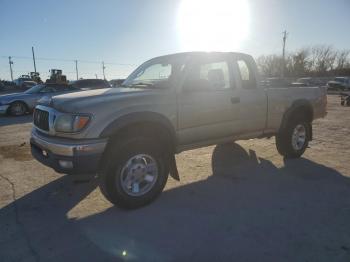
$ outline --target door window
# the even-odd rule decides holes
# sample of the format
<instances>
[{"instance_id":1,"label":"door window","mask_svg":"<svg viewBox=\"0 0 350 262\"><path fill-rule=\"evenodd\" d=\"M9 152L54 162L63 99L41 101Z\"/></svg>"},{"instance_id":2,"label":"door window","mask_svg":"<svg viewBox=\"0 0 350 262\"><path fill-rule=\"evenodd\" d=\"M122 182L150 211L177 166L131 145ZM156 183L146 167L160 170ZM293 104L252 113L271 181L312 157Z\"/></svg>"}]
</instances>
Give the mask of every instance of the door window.
<instances>
[{"instance_id":1,"label":"door window","mask_svg":"<svg viewBox=\"0 0 350 262\"><path fill-rule=\"evenodd\" d=\"M168 79L171 74L171 64L162 64L158 63L150 66L143 71L140 71L139 73L134 80L137 81L159 80Z\"/></svg>"},{"instance_id":2,"label":"door window","mask_svg":"<svg viewBox=\"0 0 350 262\"><path fill-rule=\"evenodd\" d=\"M219 90L223 90L231 88L230 76L229 71L229 67L227 62L223 60L224 61L204 62L194 63L188 72L187 77L185 83L185 89L196 90L201 91Z\"/></svg>"}]
</instances>

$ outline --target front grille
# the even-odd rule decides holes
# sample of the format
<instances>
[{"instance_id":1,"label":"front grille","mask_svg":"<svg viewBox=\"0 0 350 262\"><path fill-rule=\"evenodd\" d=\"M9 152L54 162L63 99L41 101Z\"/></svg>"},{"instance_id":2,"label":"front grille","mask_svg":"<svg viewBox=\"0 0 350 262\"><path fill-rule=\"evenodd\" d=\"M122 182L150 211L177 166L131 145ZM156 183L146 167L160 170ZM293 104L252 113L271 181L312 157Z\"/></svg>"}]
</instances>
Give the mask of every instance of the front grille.
<instances>
[{"instance_id":1,"label":"front grille","mask_svg":"<svg viewBox=\"0 0 350 262\"><path fill-rule=\"evenodd\" d=\"M38 127L38 128L42 130L49 131L49 112L43 110L37 109L35 109L33 119L34 117L34 125Z\"/></svg>"}]
</instances>

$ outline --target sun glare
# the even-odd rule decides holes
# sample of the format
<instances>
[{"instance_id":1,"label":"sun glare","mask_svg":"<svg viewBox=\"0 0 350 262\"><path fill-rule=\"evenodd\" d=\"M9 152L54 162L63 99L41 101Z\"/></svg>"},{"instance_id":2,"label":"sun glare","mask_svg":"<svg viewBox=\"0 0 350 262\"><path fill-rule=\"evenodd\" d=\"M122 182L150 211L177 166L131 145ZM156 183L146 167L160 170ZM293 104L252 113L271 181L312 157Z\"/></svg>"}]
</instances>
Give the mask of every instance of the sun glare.
<instances>
[{"instance_id":1,"label":"sun glare","mask_svg":"<svg viewBox=\"0 0 350 262\"><path fill-rule=\"evenodd\" d=\"M233 51L238 48L239 48L243 40L248 36L249 30L249 24L250 16L247 0L182 0L179 9L177 25L181 44L183 49L190 50L215 51Z\"/></svg>"}]
</instances>

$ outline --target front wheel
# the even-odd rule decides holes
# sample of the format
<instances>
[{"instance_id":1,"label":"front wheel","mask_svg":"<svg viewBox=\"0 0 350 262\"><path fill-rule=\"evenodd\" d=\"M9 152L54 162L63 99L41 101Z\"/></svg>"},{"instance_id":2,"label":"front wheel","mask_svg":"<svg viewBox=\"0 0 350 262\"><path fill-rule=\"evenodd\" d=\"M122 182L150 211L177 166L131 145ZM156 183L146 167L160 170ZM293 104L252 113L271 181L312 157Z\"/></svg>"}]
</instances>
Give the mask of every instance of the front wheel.
<instances>
[{"instance_id":1,"label":"front wheel","mask_svg":"<svg viewBox=\"0 0 350 262\"><path fill-rule=\"evenodd\" d=\"M131 138L120 144L118 143L111 147L107 153L106 167L100 176L100 188L103 195L112 203L122 208L129 209L137 208L149 204L162 192L167 180L169 172L169 164L158 143L150 139L144 138Z\"/></svg>"},{"instance_id":2,"label":"front wheel","mask_svg":"<svg viewBox=\"0 0 350 262\"><path fill-rule=\"evenodd\" d=\"M276 136L276 144L278 152L283 156L287 158L297 158L301 156L305 151L308 146L308 143L310 139L311 129L311 124L305 121L299 120L290 120L286 127L281 130Z\"/></svg>"},{"instance_id":3,"label":"front wheel","mask_svg":"<svg viewBox=\"0 0 350 262\"><path fill-rule=\"evenodd\" d=\"M27 109L26 105L22 102L15 102L11 104L9 110L10 114L14 116L20 116L24 115L27 110Z\"/></svg>"}]
</instances>

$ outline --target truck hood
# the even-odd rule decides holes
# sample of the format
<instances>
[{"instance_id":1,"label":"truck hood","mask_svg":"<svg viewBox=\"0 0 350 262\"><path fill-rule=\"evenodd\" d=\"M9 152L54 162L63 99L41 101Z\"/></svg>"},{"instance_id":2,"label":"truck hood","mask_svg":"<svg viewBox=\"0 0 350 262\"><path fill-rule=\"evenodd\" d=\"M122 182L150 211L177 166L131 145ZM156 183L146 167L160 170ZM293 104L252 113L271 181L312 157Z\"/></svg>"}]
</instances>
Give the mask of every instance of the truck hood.
<instances>
[{"instance_id":1,"label":"truck hood","mask_svg":"<svg viewBox=\"0 0 350 262\"><path fill-rule=\"evenodd\" d=\"M134 88L106 88L104 89L100 89L77 92L65 94L54 96L50 98L44 98L39 100L39 104L49 106L54 108L62 112L81 112L82 109L88 108L93 109L95 104L96 105L101 103L113 101L121 97L132 96L139 96L143 94L152 90L148 89Z\"/></svg>"}]
</instances>

